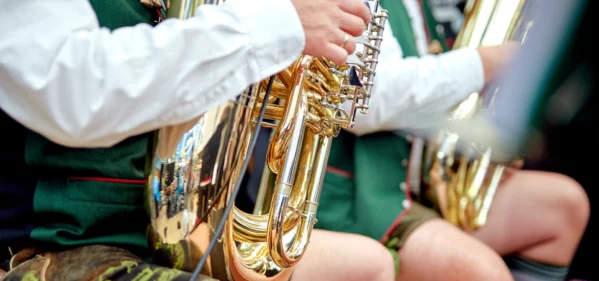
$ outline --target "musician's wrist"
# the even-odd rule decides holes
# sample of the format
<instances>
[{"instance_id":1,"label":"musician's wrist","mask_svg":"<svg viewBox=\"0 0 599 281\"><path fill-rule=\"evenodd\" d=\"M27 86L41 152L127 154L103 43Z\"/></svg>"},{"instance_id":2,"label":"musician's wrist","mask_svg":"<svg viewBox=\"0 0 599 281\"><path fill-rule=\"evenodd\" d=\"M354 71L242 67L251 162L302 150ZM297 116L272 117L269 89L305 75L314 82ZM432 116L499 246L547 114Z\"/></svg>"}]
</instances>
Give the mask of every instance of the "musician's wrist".
<instances>
[{"instance_id":1,"label":"musician's wrist","mask_svg":"<svg viewBox=\"0 0 599 281\"><path fill-rule=\"evenodd\" d=\"M482 62L485 79L485 84L489 83L492 80L500 73L511 60L516 50L519 45L517 42L509 42L501 45L491 46L486 46L478 47L477 50L480 56Z\"/></svg>"},{"instance_id":2,"label":"musician's wrist","mask_svg":"<svg viewBox=\"0 0 599 281\"><path fill-rule=\"evenodd\" d=\"M495 74L496 62L494 59L495 55L494 55L492 50L487 47L478 47L477 50L480 57L483 68L484 78L484 83L485 85L490 82L493 78Z\"/></svg>"}]
</instances>

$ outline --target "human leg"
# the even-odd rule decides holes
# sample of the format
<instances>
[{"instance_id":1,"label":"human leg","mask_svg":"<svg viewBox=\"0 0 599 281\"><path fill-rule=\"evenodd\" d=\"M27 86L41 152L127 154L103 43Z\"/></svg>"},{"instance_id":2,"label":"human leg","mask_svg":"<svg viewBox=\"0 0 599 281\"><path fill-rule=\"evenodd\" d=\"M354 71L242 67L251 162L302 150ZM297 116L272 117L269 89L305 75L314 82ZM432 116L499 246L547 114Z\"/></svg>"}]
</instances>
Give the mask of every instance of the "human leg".
<instances>
[{"instance_id":1,"label":"human leg","mask_svg":"<svg viewBox=\"0 0 599 281\"><path fill-rule=\"evenodd\" d=\"M587 225L589 213L589 202L584 190L573 180L565 176L553 173L530 171L518 171L510 179L500 186L489 214L487 224L476 232L472 234L503 256L517 254L525 258L552 265L569 265Z\"/></svg>"},{"instance_id":2,"label":"human leg","mask_svg":"<svg viewBox=\"0 0 599 281\"><path fill-rule=\"evenodd\" d=\"M474 233L474 237L478 238L505 258L517 281L532 280L563 280L568 272L568 267L574 255L587 224L589 213L589 203L585 193L578 183L568 177L554 173L527 171L518 171L500 186L490 212L486 225Z\"/></svg>"},{"instance_id":3,"label":"human leg","mask_svg":"<svg viewBox=\"0 0 599 281\"><path fill-rule=\"evenodd\" d=\"M379 281L390 281L395 279L398 263L396 249L401 246L411 231L423 222L438 217L437 213L416 203L414 203L410 211L403 216L400 224L395 227L392 237L386 247L378 241L366 236L346 233L315 229L312 234L311 240L305 255L298 264L292 277L292 281L322 280L333 281L337 280L358 281L366 280Z\"/></svg>"},{"instance_id":4,"label":"human leg","mask_svg":"<svg viewBox=\"0 0 599 281\"><path fill-rule=\"evenodd\" d=\"M297 265L292 276L291 281L355 281L390 281L394 280L395 273L392 256L389 251L379 242L366 236L315 229L312 234L310 242L303 258Z\"/></svg>"},{"instance_id":5,"label":"human leg","mask_svg":"<svg viewBox=\"0 0 599 281\"><path fill-rule=\"evenodd\" d=\"M487 246L444 220L440 219L434 219L423 223L414 229L409 235L399 250L400 269L396 281L426 281L430 280L459 281L509 281L513 280L507 267L499 255Z\"/></svg>"},{"instance_id":6,"label":"human leg","mask_svg":"<svg viewBox=\"0 0 599 281\"><path fill-rule=\"evenodd\" d=\"M433 211L418 204L414 204L393 233L387 246L399 250L399 274L395 276L395 265L389 250L378 241L359 235L319 230L315 230L306 253L295 269L292 281L317 280L357 280L377 280L426 281L430 280L465 281L509 281L513 280L508 269L500 256L487 246L443 220Z\"/></svg>"},{"instance_id":7,"label":"human leg","mask_svg":"<svg viewBox=\"0 0 599 281\"><path fill-rule=\"evenodd\" d=\"M498 255L504 256L515 280L563 280L568 271L564 267L570 262L585 228L588 217L588 201L584 192L576 182L561 175L537 172L516 172L512 178L504 183L498 193L486 226L473 234L498 254L489 255L488 248L477 245L464 237L465 233L443 221L425 223L414 230L399 251L401 264L399 280L435 280L442 277L446 280L458 275L471 276L485 272L480 278L488 274L490 269L471 265L484 259L490 259L484 264L495 263L495 269L502 268L498 274L503 275L507 272L504 265L499 267ZM472 253L475 260L468 261L468 256L455 255L462 248L472 248L461 253ZM435 249L445 249L434 252L421 250L435 244ZM427 268L426 263L435 264L435 270L422 271L422 268ZM458 271L466 266L476 271L468 273ZM438 242L448 238L451 243L447 245ZM496 280L505 280L504 276ZM452 270L451 265L458 267ZM457 280L465 280L459 276ZM439 272L446 272L438 276ZM490 280L486 278L479 280Z\"/></svg>"},{"instance_id":8,"label":"human leg","mask_svg":"<svg viewBox=\"0 0 599 281\"><path fill-rule=\"evenodd\" d=\"M435 216L409 213L422 208L415 204L397 228L395 236L400 238L399 253L400 266L398 281L421 280L514 280L500 254L520 253L524 257L534 258L536 256L525 253L542 253L541 257L551 257L568 261L572 258L559 255L528 250L526 244L530 237L539 239L546 229L560 229L545 223L540 228L538 234L525 234L526 221L523 225L514 224L515 218L529 219L536 223L542 223L547 219L572 219L569 240L565 234L555 245L562 245L566 249L574 250L577 244L564 242L580 239L588 214L588 203L576 184L566 178L556 175L552 178L537 179L535 175L524 175L532 172L518 172L500 188L486 227L474 234L478 239L485 234L484 230L491 232L488 236L489 246L478 241L471 236L441 219L430 219ZM303 260L298 266L293 280L340 280L364 279L365 277L353 274L354 268L363 273L375 267L376 253L369 250L377 248L376 244L360 247L359 252L368 254L360 255L339 253L337 249L347 249L347 244L351 244L350 250L358 244L369 244L375 241L363 242L354 235L339 239L336 233L327 232L327 235L315 236ZM548 208L544 209L534 204L533 210L518 208L531 202L538 191L530 193L533 186L549 186L553 186L550 191L543 192L541 197L533 201ZM340 271L350 276L335 276L338 272L336 268L349 268L353 271ZM518 257L506 260L512 265L517 261L527 261ZM500 248L503 239L508 239L506 246L514 247L510 252L508 247ZM520 272L513 272L518 281L531 276L522 277ZM509 186L526 185L521 191ZM505 233L523 235L506 236ZM376 272L386 272L381 267ZM499 206L510 209L502 211ZM531 280L553 280L536 278ZM331 264L329 260L335 260L335 264ZM508 190L514 190L510 196ZM548 242L557 242L548 238ZM493 226L498 228L489 231ZM343 245L335 245L338 241ZM377 255L385 256L381 252ZM533 223L530 227L536 227Z\"/></svg>"}]
</instances>

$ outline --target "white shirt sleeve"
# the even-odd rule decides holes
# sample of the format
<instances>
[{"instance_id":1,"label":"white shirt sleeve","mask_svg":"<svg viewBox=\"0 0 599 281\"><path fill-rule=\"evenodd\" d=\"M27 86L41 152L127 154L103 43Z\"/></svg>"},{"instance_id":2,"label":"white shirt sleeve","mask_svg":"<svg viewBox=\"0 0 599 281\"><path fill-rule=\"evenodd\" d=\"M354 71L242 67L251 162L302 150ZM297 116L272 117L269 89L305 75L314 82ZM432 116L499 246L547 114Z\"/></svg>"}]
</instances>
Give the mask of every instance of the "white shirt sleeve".
<instances>
[{"instance_id":1,"label":"white shirt sleeve","mask_svg":"<svg viewBox=\"0 0 599 281\"><path fill-rule=\"evenodd\" d=\"M0 104L0 108L17 121L57 143L74 147L103 147L110 146L130 136L191 120L198 117L212 107L235 97L246 87L286 68L300 55L304 48L304 33L295 9L289 0L231 0L221 6L201 5L194 18L187 20L168 19L155 27L145 24L117 29L112 32L99 26L95 13L87 0L0 0Z\"/></svg>"},{"instance_id":2,"label":"white shirt sleeve","mask_svg":"<svg viewBox=\"0 0 599 281\"><path fill-rule=\"evenodd\" d=\"M390 28L388 22L384 32L377 70L367 115L356 115L355 126L347 130L357 135L362 135L382 131L388 131L418 127L426 120L423 116L442 113L466 98L469 94L482 90L484 83L484 75L482 63L477 50L473 49L458 49L439 55L426 55L419 58L415 57L403 58L403 53Z\"/></svg>"}]
</instances>

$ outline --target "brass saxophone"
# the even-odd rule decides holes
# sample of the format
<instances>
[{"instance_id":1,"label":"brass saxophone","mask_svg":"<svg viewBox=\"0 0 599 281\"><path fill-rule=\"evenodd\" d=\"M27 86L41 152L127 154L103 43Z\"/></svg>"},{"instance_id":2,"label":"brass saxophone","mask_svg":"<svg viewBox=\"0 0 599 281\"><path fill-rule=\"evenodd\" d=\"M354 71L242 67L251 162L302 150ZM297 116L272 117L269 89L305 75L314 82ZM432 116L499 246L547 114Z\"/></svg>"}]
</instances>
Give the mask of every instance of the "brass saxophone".
<instances>
[{"instance_id":1,"label":"brass saxophone","mask_svg":"<svg viewBox=\"0 0 599 281\"><path fill-rule=\"evenodd\" d=\"M226 220L224 231L213 251L209 253L202 274L221 280L288 280L294 265L301 259L308 245L316 216L319 197L332 140L342 128L352 127L357 113L367 113L387 12L378 6L378 0L366 1L373 15L362 36L357 38L358 50L349 58L346 66L337 66L325 59L303 55L273 80L268 79L249 87L235 99L211 109L183 130L179 127L161 129L158 133L152 169L149 177L146 198L151 220L148 238L155 263L186 271L192 271L206 252L217 225L222 219ZM267 163L261 186L262 200L256 203L254 214L246 213L235 207L229 215L224 217L223 211L228 204L234 204L230 194L243 173L243 163L249 156L250 145L258 125L274 129L267 154ZM171 0L166 16L183 19L193 16L196 7L203 4L221 4L220 0ZM257 120L263 104L266 104L261 125ZM345 111L340 106L349 102L351 110Z\"/></svg>"},{"instance_id":2,"label":"brass saxophone","mask_svg":"<svg viewBox=\"0 0 599 281\"><path fill-rule=\"evenodd\" d=\"M441 213L446 220L466 231L473 231L483 226L486 220L505 168L505 163L492 162L492 148L488 145L461 140L460 135L449 129L441 131L436 139L428 142L424 153L422 179L426 192L422 198L428 198ZM454 48L497 45L509 41L524 42L527 34L534 24L529 14L537 0L468 0L464 12L465 20L455 42ZM456 121L471 119L477 111L486 110L479 93L473 93L462 102L449 111L449 120ZM495 95L499 89L486 89L486 94Z\"/></svg>"}]
</instances>

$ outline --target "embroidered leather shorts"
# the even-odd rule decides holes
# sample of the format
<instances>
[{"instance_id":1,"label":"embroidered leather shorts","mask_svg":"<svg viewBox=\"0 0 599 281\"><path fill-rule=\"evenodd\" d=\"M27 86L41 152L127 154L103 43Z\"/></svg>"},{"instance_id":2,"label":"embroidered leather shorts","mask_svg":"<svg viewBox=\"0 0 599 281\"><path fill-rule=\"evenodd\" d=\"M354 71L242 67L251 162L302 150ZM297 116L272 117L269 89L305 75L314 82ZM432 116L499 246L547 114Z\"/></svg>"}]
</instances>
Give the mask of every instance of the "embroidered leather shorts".
<instances>
[{"instance_id":1,"label":"embroidered leather shorts","mask_svg":"<svg viewBox=\"0 0 599 281\"><path fill-rule=\"evenodd\" d=\"M392 232L389 237L388 242L384 244L389 248L391 248L397 251L401 248L410 234L419 226L426 222L434 219L441 218L441 215L433 209L425 206L417 202L413 201L411 209L407 212L400 222Z\"/></svg>"},{"instance_id":2,"label":"embroidered leather shorts","mask_svg":"<svg viewBox=\"0 0 599 281\"><path fill-rule=\"evenodd\" d=\"M136 280L187 281L192 277L190 273L147 263L131 253L123 249L99 245L90 245L69 250L54 252L42 252L31 248L22 250L13 256L4 270L4 273L0 270L0 281L41 280L49 281L58 280L62 281L79 280L117 281ZM206 276L201 276L196 280L216 280Z\"/></svg>"}]
</instances>

